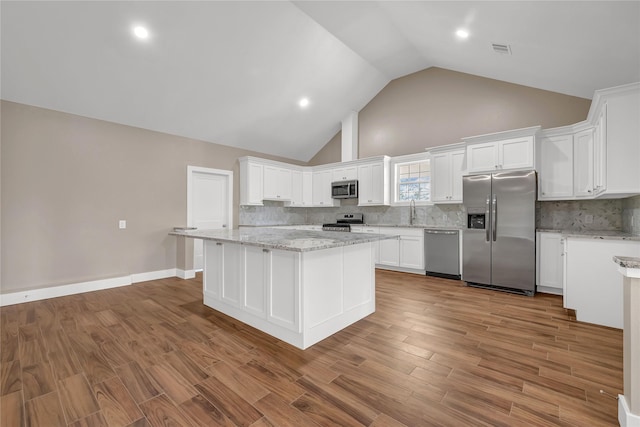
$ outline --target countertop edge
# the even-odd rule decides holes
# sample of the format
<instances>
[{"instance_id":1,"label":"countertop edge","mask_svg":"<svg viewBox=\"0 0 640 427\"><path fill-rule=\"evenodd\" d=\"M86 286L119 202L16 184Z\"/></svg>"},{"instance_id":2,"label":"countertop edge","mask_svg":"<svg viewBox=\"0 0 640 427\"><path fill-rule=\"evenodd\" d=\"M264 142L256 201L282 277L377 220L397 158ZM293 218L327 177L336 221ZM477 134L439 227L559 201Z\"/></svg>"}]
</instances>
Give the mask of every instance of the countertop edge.
<instances>
[{"instance_id":1,"label":"countertop edge","mask_svg":"<svg viewBox=\"0 0 640 427\"><path fill-rule=\"evenodd\" d=\"M634 269L640 269L640 258L636 257L620 256L613 256L613 261L621 267L625 268Z\"/></svg>"},{"instance_id":2,"label":"countertop edge","mask_svg":"<svg viewBox=\"0 0 640 427\"><path fill-rule=\"evenodd\" d=\"M254 241L245 241L235 238L220 236L214 236L202 235L202 229L199 234L198 231L188 231L184 232L176 231L172 231L167 234L171 235L227 243L239 244L239 245L259 247L267 249L273 249L297 252L308 252L335 248L373 242L383 240L398 238L400 236L394 235L386 235L363 233L354 233L353 235L357 236L353 241L335 241L325 244L321 244L311 247L296 247L283 244ZM321 234L314 238L326 240ZM317 233L328 233L326 232L314 232ZM338 234L343 232L334 232Z\"/></svg>"},{"instance_id":3,"label":"countertop edge","mask_svg":"<svg viewBox=\"0 0 640 427\"><path fill-rule=\"evenodd\" d=\"M615 231L587 231L565 230L543 229L536 229L536 232L551 233L555 233L560 234L565 237L588 239L615 240L640 241L640 235L634 235L630 233Z\"/></svg>"}]
</instances>

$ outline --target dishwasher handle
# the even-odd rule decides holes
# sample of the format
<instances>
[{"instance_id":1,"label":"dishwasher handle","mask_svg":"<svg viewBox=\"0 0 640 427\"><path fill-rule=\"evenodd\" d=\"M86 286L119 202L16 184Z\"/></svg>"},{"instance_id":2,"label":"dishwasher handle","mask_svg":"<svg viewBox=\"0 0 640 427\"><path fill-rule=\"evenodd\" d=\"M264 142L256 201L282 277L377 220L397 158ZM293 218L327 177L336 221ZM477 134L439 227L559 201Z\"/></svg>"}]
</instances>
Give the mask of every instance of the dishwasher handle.
<instances>
[{"instance_id":1,"label":"dishwasher handle","mask_svg":"<svg viewBox=\"0 0 640 427\"><path fill-rule=\"evenodd\" d=\"M425 233L430 234L438 234L451 235L458 234L458 231L446 230L431 230L425 229Z\"/></svg>"}]
</instances>

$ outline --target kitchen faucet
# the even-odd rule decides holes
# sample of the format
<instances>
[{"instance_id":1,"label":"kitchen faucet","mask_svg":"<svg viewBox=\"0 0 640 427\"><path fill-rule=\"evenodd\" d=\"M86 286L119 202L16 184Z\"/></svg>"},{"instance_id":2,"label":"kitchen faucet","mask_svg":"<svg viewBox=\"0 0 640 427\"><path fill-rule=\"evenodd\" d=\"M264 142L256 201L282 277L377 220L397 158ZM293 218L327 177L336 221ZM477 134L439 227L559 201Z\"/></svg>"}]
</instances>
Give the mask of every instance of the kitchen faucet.
<instances>
[{"instance_id":1,"label":"kitchen faucet","mask_svg":"<svg viewBox=\"0 0 640 427\"><path fill-rule=\"evenodd\" d=\"M409 221L410 225L413 225L413 220L414 222L416 214L415 207L415 200L413 199L411 199L410 206L410 214Z\"/></svg>"}]
</instances>

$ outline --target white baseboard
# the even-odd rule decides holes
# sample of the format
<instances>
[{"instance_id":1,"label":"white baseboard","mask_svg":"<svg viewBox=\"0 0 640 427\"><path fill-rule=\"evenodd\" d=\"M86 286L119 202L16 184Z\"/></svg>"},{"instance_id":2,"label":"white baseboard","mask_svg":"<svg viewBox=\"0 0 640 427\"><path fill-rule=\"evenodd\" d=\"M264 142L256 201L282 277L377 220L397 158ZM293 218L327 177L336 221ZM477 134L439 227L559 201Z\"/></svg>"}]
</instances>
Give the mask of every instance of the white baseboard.
<instances>
[{"instance_id":1,"label":"white baseboard","mask_svg":"<svg viewBox=\"0 0 640 427\"><path fill-rule=\"evenodd\" d=\"M640 415L632 413L626 402L624 395L618 395L618 420L621 427L640 427Z\"/></svg>"},{"instance_id":2,"label":"white baseboard","mask_svg":"<svg viewBox=\"0 0 640 427\"><path fill-rule=\"evenodd\" d=\"M176 269L176 276L182 279L191 279L195 278L196 272L196 270L188 270Z\"/></svg>"},{"instance_id":3,"label":"white baseboard","mask_svg":"<svg viewBox=\"0 0 640 427\"><path fill-rule=\"evenodd\" d=\"M173 268L171 269L132 274L127 276L64 285L23 291L3 294L0 294L0 307L22 303L82 293L125 286L135 283L178 276L184 279L193 277L183 277L178 274L182 271L186 276L191 270L185 271ZM192 276L195 277L195 271Z\"/></svg>"},{"instance_id":4,"label":"white baseboard","mask_svg":"<svg viewBox=\"0 0 640 427\"><path fill-rule=\"evenodd\" d=\"M177 269L173 268L173 269L162 270L142 273L131 274L132 283L136 283L153 280L163 279L169 277L174 277L177 275L176 272Z\"/></svg>"}]
</instances>

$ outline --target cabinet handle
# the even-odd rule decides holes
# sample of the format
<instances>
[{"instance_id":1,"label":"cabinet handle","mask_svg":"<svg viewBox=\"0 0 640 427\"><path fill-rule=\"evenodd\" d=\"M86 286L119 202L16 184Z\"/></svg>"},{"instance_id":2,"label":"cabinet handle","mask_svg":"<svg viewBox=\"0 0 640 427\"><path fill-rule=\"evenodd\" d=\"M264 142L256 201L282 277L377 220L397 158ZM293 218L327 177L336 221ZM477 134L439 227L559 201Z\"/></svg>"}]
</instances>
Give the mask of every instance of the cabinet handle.
<instances>
[{"instance_id":1,"label":"cabinet handle","mask_svg":"<svg viewBox=\"0 0 640 427\"><path fill-rule=\"evenodd\" d=\"M271 251L268 249L263 249L261 250L265 253L269 253Z\"/></svg>"},{"instance_id":2,"label":"cabinet handle","mask_svg":"<svg viewBox=\"0 0 640 427\"><path fill-rule=\"evenodd\" d=\"M220 242L216 242L217 247L218 246L222 246L223 244Z\"/></svg>"}]
</instances>

